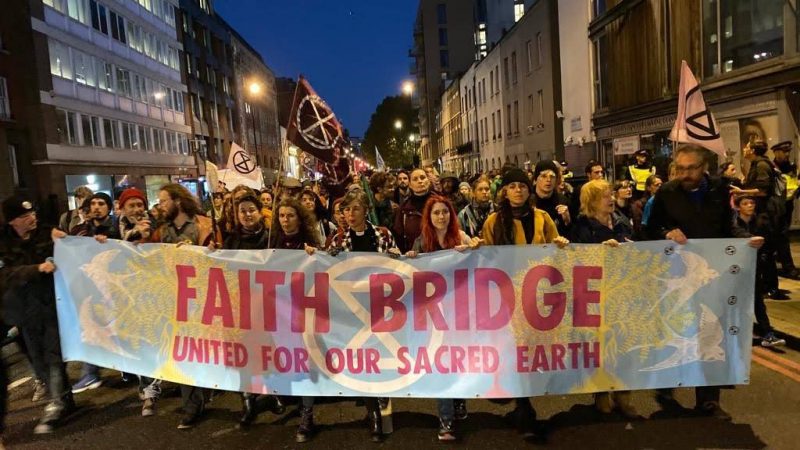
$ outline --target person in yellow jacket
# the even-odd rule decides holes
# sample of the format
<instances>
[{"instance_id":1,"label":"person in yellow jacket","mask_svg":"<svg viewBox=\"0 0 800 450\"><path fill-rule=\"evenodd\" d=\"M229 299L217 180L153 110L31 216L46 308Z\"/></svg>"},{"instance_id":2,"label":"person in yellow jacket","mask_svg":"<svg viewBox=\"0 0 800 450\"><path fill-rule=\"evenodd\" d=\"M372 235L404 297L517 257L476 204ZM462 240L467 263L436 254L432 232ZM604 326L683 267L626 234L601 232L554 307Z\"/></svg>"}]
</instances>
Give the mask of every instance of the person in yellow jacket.
<instances>
[{"instance_id":1,"label":"person in yellow jacket","mask_svg":"<svg viewBox=\"0 0 800 450\"><path fill-rule=\"evenodd\" d=\"M629 177L635 184L634 186L632 200L634 201L642 197L646 194L646 180L651 176L656 174L656 168L650 163L648 153L646 149L641 149L635 152L636 163L628 166Z\"/></svg>"},{"instance_id":2,"label":"person in yellow jacket","mask_svg":"<svg viewBox=\"0 0 800 450\"><path fill-rule=\"evenodd\" d=\"M481 235L485 245L523 245L553 243L562 248L569 244L568 240L560 236L554 222L546 212L535 208L532 197L533 188L524 171L513 167L504 174L495 212L489 215L483 227ZM528 398L515 398L516 407L509 415L519 432L526 438L541 439L544 431L535 427L536 412Z\"/></svg>"},{"instance_id":3,"label":"person in yellow jacket","mask_svg":"<svg viewBox=\"0 0 800 450\"><path fill-rule=\"evenodd\" d=\"M785 213L780 223L781 225L776 233L776 239L777 261L781 263L781 276L792 279L800 279L800 271L795 266L790 248L790 243L788 235L792 223L792 219L794 212L794 203L795 199L798 194L798 169L796 164L792 162L790 156L793 146L792 141L785 141L774 145L771 149L774 155L773 161L775 165L781 173L786 182L786 194Z\"/></svg>"}]
</instances>

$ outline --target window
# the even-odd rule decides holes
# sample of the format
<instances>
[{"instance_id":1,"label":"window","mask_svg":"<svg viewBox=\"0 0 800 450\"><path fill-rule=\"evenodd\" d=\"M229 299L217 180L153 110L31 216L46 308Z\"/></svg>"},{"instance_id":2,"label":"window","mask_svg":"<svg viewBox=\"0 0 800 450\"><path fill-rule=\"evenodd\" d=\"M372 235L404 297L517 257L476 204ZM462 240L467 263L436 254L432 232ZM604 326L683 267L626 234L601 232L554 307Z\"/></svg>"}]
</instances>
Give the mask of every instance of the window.
<instances>
[{"instance_id":1,"label":"window","mask_svg":"<svg viewBox=\"0 0 800 450\"><path fill-rule=\"evenodd\" d=\"M724 73L782 55L784 51L784 8L785 0L762 0L755 2L748 0L710 0L702 2L704 76L712 76Z\"/></svg>"},{"instance_id":2,"label":"window","mask_svg":"<svg viewBox=\"0 0 800 450\"><path fill-rule=\"evenodd\" d=\"M96 85L96 76L93 64L93 58L75 49L72 49L74 76L76 82L87 85L92 87Z\"/></svg>"},{"instance_id":3,"label":"window","mask_svg":"<svg viewBox=\"0 0 800 450\"><path fill-rule=\"evenodd\" d=\"M164 148L164 134L163 130L159 129L153 129L153 147L154 151L159 153L163 152Z\"/></svg>"},{"instance_id":4,"label":"window","mask_svg":"<svg viewBox=\"0 0 800 450\"><path fill-rule=\"evenodd\" d=\"M439 46L447 46L448 44L448 38L447 29L445 28L440 28L438 29L439 41Z\"/></svg>"},{"instance_id":5,"label":"window","mask_svg":"<svg viewBox=\"0 0 800 450\"><path fill-rule=\"evenodd\" d=\"M127 37L128 45L133 49L140 53L144 52L143 51L142 30L140 26L132 22L128 22L127 27Z\"/></svg>"},{"instance_id":6,"label":"window","mask_svg":"<svg viewBox=\"0 0 800 450\"><path fill-rule=\"evenodd\" d=\"M50 59L51 74L68 79L72 79L73 77L72 67L70 61L69 52L69 48L60 42L48 39Z\"/></svg>"},{"instance_id":7,"label":"window","mask_svg":"<svg viewBox=\"0 0 800 450\"><path fill-rule=\"evenodd\" d=\"M75 20L84 24L88 24L86 6L85 0L68 0L67 4L68 6L68 13L71 18Z\"/></svg>"},{"instance_id":8,"label":"window","mask_svg":"<svg viewBox=\"0 0 800 450\"><path fill-rule=\"evenodd\" d=\"M496 141L496 115L493 111L492 116L492 140L495 141Z\"/></svg>"},{"instance_id":9,"label":"window","mask_svg":"<svg viewBox=\"0 0 800 450\"><path fill-rule=\"evenodd\" d=\"M497 109L496 114L497 114L498 134L498 139L502 141L502 126L501 109Z\"/></svg>"},{"instance_id":10,"label":"window","mask_svg":"<svg viewBox=\"0 0 800 450\"><path fill-rule=\"evenodd\" d=\"M97 61L97 74L98 86L99 88L110 92L114 92L113 75L113 67L111 64L99 59Z\"/></svg>"},{"instance_id":11,"label":"window","mask_svg":"<svg viewBox=\"0 0 800 450\"><path fill-rule=\"evenodd\" d=\"M78 132L78 126L77 117L76 113L72 112L66 112L65 119L66 143L73 145L79 145Z\"/></svg>"},{"instance_id":12,"label":"window","mask_svg":"<svg viewBox=\"0 0 800 450\"><path fill-rule=\"evenodd\" d=\"M534 65L533 58L533 48L532 41L528 40L526 43L526 65L527 73L530 73L533 69Z\"/></svg>"},{"instance_id":13,"label":"window","mask_svg":"<svg viewBox=\"0 0 800 450\"><path fill-rule=\"evenodd\" d=\"M512 112L511 107L512 109L511 104L507 104L506 107L506 132L508 136L509 137L510 137L512 133L511 112Z\"/></svg>"},{"instance_id":14,"label":"window","mask_svg":"<svg viewBox=\"0 0 800 450\"><path fill-rule=\"evenodd\" d=\"M184 113L184 101L182 92L175 90L172 91L173 98L174 110L177 112Z\"/></svg>"},{"instance_id":15,"label":"window","mask_svg":"<svg viewBox=\"0 0 800 450\"><path fill-rule=\"evenodd\" d=\"M540 128L544 128L544 101L543 92L544 91L540 90L537 92L538 102L538 112L539 124L538 124Z\"/></svg>"},{"instance_id":16,"label":"window","mask_svg":"<svg viewBox=\"0 0 800 450\"><path fill-rule=\"evenodd\" d=\"M105 6L96 2L95 0L90 0L89 4L90 6L90 11L92 26L93 28L102 33L108 35L107 10Z\"/></svg>"},{"instance_id":17,"label":"window","mask_svg":"<svg viewBox=\"0 0 800 450\"><path fill-rule=\"evenodd\" d=\"M121 122L121 126L122 148L128 149L132 148L131 139L131 124L126 122Z\"/></svg>"},{"instance_id":18,"label":"window","mask_svg":"<svg viewBox=\"0 0 800 450\"><path fill-rule=\"evenodd\" d=\"M514 8L514 12L515 22L517 22L524 16L525 12L525 6L522 0L515 0Z\"/></svg>"},{"instance_id":19,"label":"window","mask_svg":"<svg viewBox=\"0 0 800 450\"><path fill-rule=\"evenodd\" d=\"M134 124L128 123L128 130L130 141L130 148L134 150L140 150L139 144L139 140L137 130L137 126Z\"/></svg>"},{"instance_id":20,"label":"window","mask_svg":"<svg viewBox=\"0 0 800 450\"><path fill-rule=\"evenodd\" d=\"M150 142L150 138L149 134L150 132L150 128L144 126L138 125L139 141L139 149L143 151L151 151Z\"/></svg>"},{"instance_id":21,"label":"window","mask_svg":"<svg viewBox=\"0 0 800 450\"><path fill-rule=\"evenodd\" d=\"M121 146L119 134L119 122L115 120L103 119L104 141L105 147L110 148L120 148Z\"/></svg>"},{"instance_id":22,"label":"window","mask_svg":"<svg viewBox=\"0 0 800 450\"><path fill-rule=\"evenodd\" d=\"M117 88L117 93L124 96L128 97L132 97L131 88L130 73L128 70L118 67L116 68Z\"/></svg>"},{"instance_id":23,"label":"window","mask_svg":"<svg viewBox=\"0 0 800 450\"><path fill-rule=\"evenodd\" d=\"M494 86L495 82L494 73L493 71L490 71L490 97L493 97L495 93L495 89Z\"/></svg>"},{"instance_id":24,"label":"window","mask_svg":"<svg viewBox=\"0 0 800 450\"><path fill-rule=\"evenodd\" d=\"M535 67L537 68L541 67L543 60L544 56L543 51L544 53L543 38L541 33L537 33L536 38L536 50Z\"/></svg>"},{"instance_id":25,"label":"window","mask_svg":"<svg viewBox=\"0 0 800 450\"><path fill-rule=\"evenodd\" d=\"M9 144L8 149L9 163L12 176L13 186L16 187L20 187L20 180L18 164L17 159L17 150L15 145Z\"/></svg>"},{"instance_id":26,"label":"window","mask_svg":"<svg viewBox=\"0 0 800 450\"><path fill-rule=\"evenodd\" d=\"M519 103L516 99L514 102L514 134L517 135L519 134L519 124L520 126L519 117Z\"/></svg>"},{"instance_id":27,"label":"window","mask_svg":"<svg viewBox=\"0 0 800 450\"><path fill-rule=\"evenodd\" d=\"M230 95L229 80L227 76L223 76L223 92Z\"/></svg>"},{"instance_id":28,"label":"window","mask_svg":"<svg viewBox=\"0 0 800 450\"><path fill-rule=\"evenodd\" d=\"M98 117L81 114L81 121L83 137L83 144L87 146L100 146L101 144L99 136L100 130L99 121Z\"/></svg>"},{"instance_id":29,"label":"window","mask_svg":"<svg viewBox=\"0 0 800 450\"><path fill-rule=\"evenodd\" d=\"M146 78L137 74L133 74L133 95L136 100L147 103L148 99L148 94L146 84Z\"/></svg>"},{"instance_id":30,"label":"window","mask_svg":"<svg viewBox=\"0 0 800 450\"><path fill-rule=\"evenodd\" d=\"M528 123L529 128L531 128L535 125L534 118L534 104L533 95L529 95L527 98L527 102L526 111L527 113L529 118Z\"/></svg>"},{"instance_id":31,"label":"window","mask_svg":"<svg viewBox=\"0 0 800 450\"><path fill-rule=\"evenodd\" d=\"M0 119L6 119L10 117L10 108L8 94L7 83L5 77L0 77Z\"/></svg>"},{"instance_id":32,"label":"window","mask_svg":"<svg viewBox=\"0 0 800 450\"><path fill-rule=\"evenodd\" d=\"M517 84L518 77L517 76L517 61L516 52L512 52L511 57L511 78L512 84Z\"/></svg>"},{"instance_id":33,"label":"window","mask_svg":"<svg viewBox=\"0 0 800 450\"><path fill-rule=\"evenodd\" d=\"M171 131L167 130L166 133L166 144L167 152L171 154L177 154L178 152L176 138L175 133Z\"/></svg>"},{"instance_id":34,"label":"window","mask_svg":"<svg viewBox=\"0 0 800 450\"><path fill-rule=\"evenodd\" d=\"M503 75L504 81L504 85L505 89L510 87L509 76L509 58L505 57L503 62L504 68L504 77Z\"/></svg>"},{"instance_id":35,"label":"window","mask_svg":"<svg viewBox=\"0 0 800 450\"><path fill-rule=\"evenodd\" d=\"M64 0L43 0L43 3L53 8L57 11L63 13L67 12L66 5L66 1Z\"/></svg>"},{"instance_id":36,"label":"window","mask_svg":"<svg viewBox=\"0 0 800 450\"><path fill-rule=\"evenodd\" d=\"M449 67L449 54L448 50L440 50L440 67L445 68Z\"/></svg>"},{"instance_id":37,"label":"window","mask_svg":"<svg viewBox=\"0 0 800 450\"><path fill-rule=\"evenodd\" d=\"M447 23L447 13L446 4L438 4L437 7L437 22L439 25L443 25Z\"/></svg>"}]
</instances>

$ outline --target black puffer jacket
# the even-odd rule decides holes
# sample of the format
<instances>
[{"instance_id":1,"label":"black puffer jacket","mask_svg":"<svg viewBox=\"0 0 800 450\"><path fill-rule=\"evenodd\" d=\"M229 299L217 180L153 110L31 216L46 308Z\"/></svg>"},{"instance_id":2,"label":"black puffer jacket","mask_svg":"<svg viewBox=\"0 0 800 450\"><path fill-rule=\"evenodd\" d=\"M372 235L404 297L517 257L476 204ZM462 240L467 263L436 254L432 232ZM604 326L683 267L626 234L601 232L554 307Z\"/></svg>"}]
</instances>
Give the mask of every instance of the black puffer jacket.
<instances>
[{"instance_id":1,"label":"black puffer jacket","mask_svg":"<svg viewBox=\"0 0 800 450\"><path fill-rule=\"evenodd\" d=\"M53 242L50 235L52 229L45 227L37 228L29 240L22 240L11 226L0 228L0 296L2 300L2 318L8 325L25 325L28 321L41 319L43 313L55 315L55 296L53 275L39 272L38 266L53 255Z\"/></svg>"}]
</instances>

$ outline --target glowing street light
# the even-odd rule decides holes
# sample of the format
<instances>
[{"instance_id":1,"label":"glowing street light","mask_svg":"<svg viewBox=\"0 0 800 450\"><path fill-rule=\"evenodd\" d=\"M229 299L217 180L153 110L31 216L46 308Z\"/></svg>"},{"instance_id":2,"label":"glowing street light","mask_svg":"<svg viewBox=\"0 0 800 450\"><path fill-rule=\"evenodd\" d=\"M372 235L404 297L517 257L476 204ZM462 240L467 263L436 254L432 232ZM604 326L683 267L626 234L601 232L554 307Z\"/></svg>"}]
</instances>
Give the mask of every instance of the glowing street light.
<instances>
[{"instance_id":1,"label":"glowing street light","mask_svg":"<svg viewBox=\"0 0 800 450\"><path fill-rule=\"evenodd\" d=\"M412 143L416 141L416 135L412 133L413 134L410 134L408 138L409 142L413 142Z\"/></svg>"},{"instance_id":2,"label":"glowing street light","mask_svg":"<svg viewBox=\"0 0 800 450\"><path fill-rule=\"evenodd\" d=\"M409 81L408 80L403 82L402 86L402 90L403 94L409 96L413 95L414 89L414 83L411 81Z\"/></svg>"},{"instance_id":3,"label":"glowing street light","mask_svg":"<svg viewBox=\"0 0 800 450\"><path fill-rule=\"evenodd\" d=\"M402 129L403 125L403 122L399 119L397 119L394 123L394 125L395 129L399 130Z\"/></svg>"},{"instance_id":4,"label":"glowing street light","mask_svg":"<svg viewBox=\"0 0 800 450\"><path fill-rule=\"evenodd\" d=\"M259 94L261 90L261 86L260 84L256 82L252 82L249 86L249 92L253 95L257 95Z\"/></svg>"}]
</instances>

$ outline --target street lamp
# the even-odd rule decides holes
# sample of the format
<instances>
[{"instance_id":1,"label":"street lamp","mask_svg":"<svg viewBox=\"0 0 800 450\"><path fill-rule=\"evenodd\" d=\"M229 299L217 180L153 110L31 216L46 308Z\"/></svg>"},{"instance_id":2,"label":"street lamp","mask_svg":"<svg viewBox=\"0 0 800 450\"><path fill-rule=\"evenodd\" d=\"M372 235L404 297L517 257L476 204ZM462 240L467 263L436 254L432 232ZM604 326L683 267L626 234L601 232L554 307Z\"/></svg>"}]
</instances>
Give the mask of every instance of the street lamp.
<instances>
[{"instance_id":1,"label":"street lamp","mask_svg":"<svg viewBox=\"0 0 800 450\"><path fill-rule=\"evenodd\" d=\"M394 128L398 130L401 130L403 126L403 122L399 119L396 119L394 123Z\"/></svg>"},{"instance_id":2,"label":"street lamp","mask_svg":"<svg viewBox=\"0 0 800 450\"><path fill-rule=\"evenodd\" d=\"M249 86L249 90L252 95L257 95L261 92L261 88L260 84L256 82L252 82Z\"/></svg>"},{"instance_id":3,"label":"street lamp","mask_svg":"<svg viewBox=\"0 0 800 450\"><path fill-rule=\"evenodd\" d=\"M253 131L254 141L254 154L258 153L257 145L256 124L254 107L255 105L252 101L255 97L259 96L261 89L261 85L257 82L254 81L249 84L248 88L250 96L251 102L250 107L250 112Z\"/></svg>"},{"instance_id":4,"label":"street lamp","mask_svg":"<svg viewBox=\"0 0 800 450\"><path fill-rule=\"evenodd\" d=\"M413 95L414 89L414 83L408 80L403 82L402 87L402 91L404 95L409 96L409 97Z\"/></svg>"}]
</instances>

